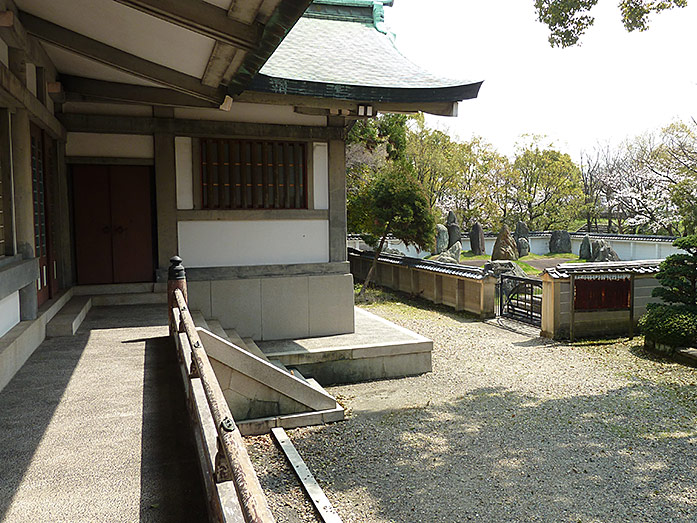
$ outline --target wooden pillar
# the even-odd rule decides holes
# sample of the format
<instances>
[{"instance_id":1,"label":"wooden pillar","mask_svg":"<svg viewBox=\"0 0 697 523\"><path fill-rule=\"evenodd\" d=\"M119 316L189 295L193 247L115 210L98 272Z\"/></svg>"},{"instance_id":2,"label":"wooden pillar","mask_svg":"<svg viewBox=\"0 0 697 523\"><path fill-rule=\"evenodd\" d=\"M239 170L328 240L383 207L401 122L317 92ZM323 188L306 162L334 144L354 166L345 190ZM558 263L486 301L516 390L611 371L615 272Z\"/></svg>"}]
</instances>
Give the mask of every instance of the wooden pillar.
<instances>
[{"instance_id":1,"label":"wooden pillar","mask_svg":"<svg viewBox=\"0 0 697 523\"><path fill-rule=\"evenodd\" d=\"M570 277L570 331L569 333L570 341L572 344L574 341L574 333L575 311L575 278L574 274L571 274Z\"/></svg>"},{"instance_id":2,"label":"wooden pillar","mask_svg":"<svg viewBox=\"0 0 697 523\"><path fill-rule=\"evenodd\" d=\"M345 144L344 140L331 140L328 147L329 169L329 262L342 262L347 260L347 247L346 242L347 228L346 205L346 175ZM342 127L346 124L343 117L329 117L329 126Z\"/></svg>"},{"instance_id":3,"label":"wooden pillar","mask_svg":"<svg viewBox=\"0 0 697 523\"><path fill-rule=\"evenodd\" d=\"M170 257L178 252L178 246L176 208L176 168L174 136L170 134L155 134L154 139L156 199L158 263L158 268L162 269L168 266ZM155 117L173 117L173 110L169 108L156 108Z\"/></svg>"},{"instance_id":4,"label":"wooden pillar","mask_svg":"<svg viewBox=\"0 0 697 523\"><path fill-rule=\"evenodd\" d=\"M55 200L57 204L54 210L54 223L56 227L55 236L58 244L53 246L60 261L58 278L60 288L68 288L75 283L72 254L70 209L69 205L70 199L68 177L68 168L65 158L66 142L58 141L56 146L57 162L56 171L57 179L55 185Z\"/></svg>"},{"instance_id":5,"label":"wooden pillar","mask_svg":"<svg viewBox=\"0 0 697 523\"><path fill-rule=\"evenodd\" d=\"M634 311L635 289L635 275L631 273L630 278L629 303L629 336L631 340L634 336Z\"/></svg>"}]
</instances>

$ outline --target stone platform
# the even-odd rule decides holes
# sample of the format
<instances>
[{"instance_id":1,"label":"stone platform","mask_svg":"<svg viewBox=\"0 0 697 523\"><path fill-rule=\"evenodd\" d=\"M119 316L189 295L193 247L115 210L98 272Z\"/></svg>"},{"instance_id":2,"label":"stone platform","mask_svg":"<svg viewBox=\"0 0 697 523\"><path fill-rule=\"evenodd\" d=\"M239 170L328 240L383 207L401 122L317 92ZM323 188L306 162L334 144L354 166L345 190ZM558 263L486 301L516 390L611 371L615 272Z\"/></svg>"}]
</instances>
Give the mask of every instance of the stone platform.
<instances>
[{"instance_id":1,"label":"stone platform","mask_svg":"<svg viewBox=\"0 0 697 523\"><path fill-rule=\"evenodd\" d=\"M350 383L378 379L395 378L421 374L432 371L431 363L432 341L364 310L355 307L355 333L348 334L288 340L262 341L257 343L259 347L269 359L278 360L286 366L298 368L302 374L315 379L324 386L341 383Z\"/></svg>"}]
</instances>

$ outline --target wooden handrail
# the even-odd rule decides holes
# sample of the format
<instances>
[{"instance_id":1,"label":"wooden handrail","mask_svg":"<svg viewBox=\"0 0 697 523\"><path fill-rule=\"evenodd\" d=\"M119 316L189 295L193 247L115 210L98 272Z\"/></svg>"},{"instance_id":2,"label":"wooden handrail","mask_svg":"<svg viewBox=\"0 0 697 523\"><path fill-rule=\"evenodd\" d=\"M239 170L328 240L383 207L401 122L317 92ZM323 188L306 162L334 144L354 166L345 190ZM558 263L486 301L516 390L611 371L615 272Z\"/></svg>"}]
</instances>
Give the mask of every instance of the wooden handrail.
<instances>
[{"instance_id":1,"label":"wooden handrail","mask_svg":"<svg viewBox=\"0 0 697 523\"><path fill-rule=\"evenodd\" d=\"M196 329L181 289L174 289L174 295L180 315L192 352L192 365L195 369L195 376L200 379L218 433L219 451L223 452L224 462L216 458L216 475L220 466L227 466L236 489L246 523L274 523L274 519L240 434ZM227 480L226 473L221 473L222 477Z\"/></svg>"}]
</instances>

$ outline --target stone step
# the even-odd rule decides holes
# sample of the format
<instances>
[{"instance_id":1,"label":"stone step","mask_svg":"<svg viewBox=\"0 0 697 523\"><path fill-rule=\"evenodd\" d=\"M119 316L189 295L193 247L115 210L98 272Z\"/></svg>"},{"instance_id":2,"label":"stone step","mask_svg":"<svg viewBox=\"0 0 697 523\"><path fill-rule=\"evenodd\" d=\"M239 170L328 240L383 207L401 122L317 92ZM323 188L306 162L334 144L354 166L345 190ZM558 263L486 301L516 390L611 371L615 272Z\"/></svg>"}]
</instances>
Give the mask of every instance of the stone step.
<instances>
[{"instance_id":1,"label":"stone step","mask_svg":"<svg viewBox=\"0 0 697 523\"><path fill-rule=\"evenodd\" d=\"M258 357L266 361L269 361L268 357L265 355L253 340L252 338L244 338L243 341L248 351Z\"/></svg>"},{"instance_id":2,"label":"stone step","mask_svg":"<svg viewBox=\"0 0 697 523\"><path fill-rule=\"evenodd\" d=\"M144 283L114 284L84 285L78 285L73 288L73 292L75 296L82 295L95 295L118 294L130 294L153 293L155 283ZM162 291L162 292L166 292L166 286Z\"/></svg>"},{"instance_id":3,"label":"stone step","mask_svg":"<svg viewBox=\"0 0 697 523\"><path fill-rule=\"evenodd\" d=\"M146 293L133 293L111 294L102 294L92 296L94 306L109 306L132 305L159 304L167 304L167 293L156 293L148 292Z\"/></svg>"},{"instance_id":4,"label":"stone step","mask_svg":"<svg viewBox=\"0 0 697 523\"><path fill-rule=\"evenodd\" d=\"M46 326L46 337L71 336L75 334L82 322L93 305L93 299L89 296L74 296L53 318Z\"/></svg>"},{"instance_id":5,"label":"stone step","mask_svg":"<svg viewBox=\"0 0 697 523\"><path fill-rule=\"evenodd\" d=\"M201 311L197 310L191 310L190 313L195 326L210 330L207 321Z\"/></svg>"},{"instance_id":6,"label":"stone step","mask_svg":"<svg viewBox=\"0 0 697 523\"><path fill-rule=\"evenodd\" d=\"M268 360L269 362L285 372L292 375L288 369L283 363L278 360Z\"/></svg>"},{"instance_id":7,"label":"stone step","mask_svg":"<svg viewBox=\"0 0 697 523\"><path fill-rule=\"evenodd\" d=\"M211 319L206 320L208 326L208 330L226 340L231 341L229 336L222 326L218 320Z\"/></svg>"}]
</instances>

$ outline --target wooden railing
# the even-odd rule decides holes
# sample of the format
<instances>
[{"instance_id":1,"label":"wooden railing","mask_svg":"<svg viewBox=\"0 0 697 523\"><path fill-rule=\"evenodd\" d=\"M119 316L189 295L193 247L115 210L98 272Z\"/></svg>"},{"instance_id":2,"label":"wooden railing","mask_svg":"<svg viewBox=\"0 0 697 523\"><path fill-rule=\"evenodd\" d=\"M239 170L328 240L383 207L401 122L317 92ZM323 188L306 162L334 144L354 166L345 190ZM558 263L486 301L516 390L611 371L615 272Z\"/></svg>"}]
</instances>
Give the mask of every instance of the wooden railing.
<instances>
[{"instance_id":1,"label":"wooden railing","mask_svg":"<svg viewBox=\"0 0 697 523\"><path fill-rule=\"evenodd\" d=\"M212 519L222 521L239 521L239 511L247 523L270 523L274 520L241 436L196 329L186 301L186 282L180 258L175 257L171 261L168 286L170 310L170 331L179 349L180 362L183 366L190 413L194 423L204 477L211 507ZM234 491L219 487L230 481L234 486ZM237 499L228 499L234 494ZM215 426L215 431L211 430L211 424ZM215 445L210 443L214 437Z\"/></svg>"}]
</instances>

